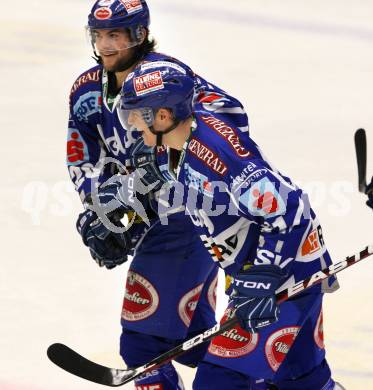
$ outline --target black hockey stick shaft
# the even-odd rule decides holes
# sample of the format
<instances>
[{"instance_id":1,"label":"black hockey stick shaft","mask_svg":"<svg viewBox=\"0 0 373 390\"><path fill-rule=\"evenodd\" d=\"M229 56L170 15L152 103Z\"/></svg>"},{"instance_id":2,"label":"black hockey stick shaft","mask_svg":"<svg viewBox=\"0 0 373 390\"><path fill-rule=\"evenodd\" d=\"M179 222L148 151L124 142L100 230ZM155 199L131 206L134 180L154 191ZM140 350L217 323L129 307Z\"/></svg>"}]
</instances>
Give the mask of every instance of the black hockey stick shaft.
<instances>
[{"instance_id":1,"label":"black hockey stick shaft","mask_svg":"<svg viewBox=\"0 0 373 390\"><path fill-rule=\"evenodd\" d=\"M104 385L114 387L123 385L150 371L158 368L200 344L206 342L230 329L238 323L238 319L234 317L229 319L222 324L217 324L212 328L190 339L159 356L143 366L131 369L118 369L102 366L90 361L63 344L54 344L49 347L48 352L48 356L52 362L67 371L82 378ZM320 283L327 278L364 259L373 254L373 244L354 255L350 256L339 262L334 264L291 286L279 292L276 296L277 303L281 303L299 294L305 290Z\"/></svg>"},{"instance_id":2,"label":"black hockey stick shaft","mask_svg":"<svg viewBox=\"0 0 373 390\"><path fill-rule=\"evenodd\" d=\"M355 146L357 162L358 172L358 182L359 192L366 193L367 184L366 181L366 176L367 154L367 147L366 134L364 129L360 128L360 129L356 130L354 138L355 142Z\"/></svg>"}]
</instances>

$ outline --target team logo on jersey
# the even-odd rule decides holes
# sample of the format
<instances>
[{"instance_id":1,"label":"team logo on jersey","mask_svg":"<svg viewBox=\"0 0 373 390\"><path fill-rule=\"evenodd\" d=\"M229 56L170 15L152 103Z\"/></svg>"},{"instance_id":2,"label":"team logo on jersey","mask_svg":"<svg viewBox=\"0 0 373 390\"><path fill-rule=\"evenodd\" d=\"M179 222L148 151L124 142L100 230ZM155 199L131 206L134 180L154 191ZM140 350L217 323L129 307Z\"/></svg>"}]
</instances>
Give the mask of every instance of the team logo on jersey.
<instances>
[{"instance_id":1,"label":"team logo on jersey","mask_svg":"<svg viewBox=\"0 0 373 390\"><path fill-rule=\"evenodd\" d=\"M300 329L299 325L292 327L288 327L278 330L271 335L267 340L265 346L265 353L268 363L273 371L277 371L281 364L285 358L297 335Z\"/></svg>"},{"instance_id":2,"label":"team logo on jersey","mask_svg":"<svg viewBox=\"0 0 373 390\"><path fill-rule=\"evenodd\" d=\"M265 217L272 217L275 215L280 215L284 213L286 209L285 203L276 189L274 185L268 178L265 177L251 185L251 187L245 192L240 195L239 199L240 203L246 207L253 215Z\"/></svg>"},{"instance_id":3,"label":"team logo on jersey","mask_svg":"<svg viewBox=\"0 0 373 390\"><path fill-rule=\"evenodd\" d=\"M217 154L210 149L200 141L195 138L192 138L188 145L188 150L201 161L210 168L217 173L222 176L226 174L227 168L224 162L219 158Z\"/></svg>"},{"instance_id":4,"label":"team logo on jersey","mask_svg":"<svg viewBox=\"0 0 373 390\"><path fill-rule=\"evenodd\" d=\"M201 293L203 287L202 283L185 294L181 299L178 305L178 313L182 321L184 322L185 326L189 327Z\"/></svg>"},{"instance_id":5,"label":"team logo on jersey","mask_svg":"<svg viewBox=\"0 0 373 390\"><path fill-rule=\"evenodd\" d=\"M110 8L108 7L101 7L97 9L96 9L94 13L94 17L98 20L104 20L108 19L112 16L112 12Z\"/></svg>"},{"instance_id":6,"label":"team logo on jersey","mask_svg":"<svg viewBox=\"0 0 373 390\"><path fill-rule=\"evenodd\" d=\"M156 311L159 305L159 296L155 288L149 281L139 274L132 271L128 271L125 294L122 311L122 318L128 321L137 321L146 319Z\"/></svg>"},{"instance_id":7,"label":"team logo on jersey","mask_svg":"<svg viewBox=\"0 0 373 390\"><path fill-rule=\"evenodd\" d=\"M129 14L139 11L143 9L143 7L140 0L120 0L120 1L124 6Z\"/></svg>"},{"instance_id":8,"label":"team logo on jersey","mask_svg":"<svg viewBox=\"0 0 373 390\"><path fill-rule=\"evenodd\" d=\"M201 116L201 117L205 124L213 130L220 136L226 140L231 146L234 151L238 156L243 158L251 155L251 152L247 150L242 146L240 142L239 137L235 130L224 122L218 119L213 116Z\"/></svg>"},{"instance_id":9,"label":"team logo on jersey","mask_svg":"<svg viewBox=\"0 0 373 390\"><path fill-rule=\"evenodd\" d=\"M314 332L314 340L316 344L320 349L324 349L325 348L324 341L323 321L323 311L321 310L318 318Z\"/></svg>"},{"instance_id":10,"label":"team logo on jersey","mask_svg":"<svg viewBox=\"0 0 373 390\"><path fill-rule=\"evenodd\" d=\"M216 310L217 294L218 275L218 273L211 283L208 289L207 294L207 299L211 307L214 311Z\"/></svg>"},{"instance_id":11,"label":"team logo on jersey","mask_svg":"<svg viewBox=\"0 0 373 390\"><path fill-rule=\"evenodd\" d=\"M163 80L160 71L153 71L155 72L148 73L144 75L137 77L136 76L133 80L134 88L137 96L139 96L164 88Z\"/></svg>"},{"instance_id":12,"label":"team logo on jersey","mask_svg":"<svg viewBox=\"0 0 373 390\"><path fill-rule=\"evenodd\" d=\"M68 130L67 151L67 161L68 165L77 165L84 161L89 161L89 156L88 149L87 145L77 129L73 129L69 128Z\"/></svg>"},{"instance_id":13,"label":"team logo on jersey","mask_svg":"<svg viewBox=\"0 0 373 390\"><path fill-rule=\"evenodd\" d=\"M93 114L101 112L102 102L102 97L100 91L90 92L86 93L79 97L79 98L73 107L73 112L79 121L88 122L88 117Z\"/></svg>"},{"instance_id":14,"label":"team logo on jersey","mask_svg":"<svg viewBox=\"0 0 373 390\"><path fill-rule=\"evenodd\" d=\"M213 338L209 346L208 352L212 354L224 358L237 358L241 357L250 353L257 347L259 339L259 334L254 334L244 331L238 324L236 326L224 332L220 335ZM221 321L222 324L230 317L231 313L231 309L227 309Z\"/></svg>"}]
</instances>

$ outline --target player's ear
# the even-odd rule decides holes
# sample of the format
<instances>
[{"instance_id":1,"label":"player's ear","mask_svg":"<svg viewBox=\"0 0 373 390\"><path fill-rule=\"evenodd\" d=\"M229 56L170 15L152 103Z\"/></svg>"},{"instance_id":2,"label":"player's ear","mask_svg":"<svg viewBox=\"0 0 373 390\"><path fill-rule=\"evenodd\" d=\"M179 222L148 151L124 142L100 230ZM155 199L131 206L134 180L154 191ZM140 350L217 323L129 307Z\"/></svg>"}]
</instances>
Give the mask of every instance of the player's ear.
<instances>
[{"instance_id":1,"label":"player's ear","mask_svg":"<svg viewBox=\"0 0 373 390\"><path fill-rule=\"evenodd\" d=\"M158 117L161 121L167 121L171 120L171 122L173 117L172 113L169 109L165 108L160 108L157 113Z\"/></svg>"}]
</instances>

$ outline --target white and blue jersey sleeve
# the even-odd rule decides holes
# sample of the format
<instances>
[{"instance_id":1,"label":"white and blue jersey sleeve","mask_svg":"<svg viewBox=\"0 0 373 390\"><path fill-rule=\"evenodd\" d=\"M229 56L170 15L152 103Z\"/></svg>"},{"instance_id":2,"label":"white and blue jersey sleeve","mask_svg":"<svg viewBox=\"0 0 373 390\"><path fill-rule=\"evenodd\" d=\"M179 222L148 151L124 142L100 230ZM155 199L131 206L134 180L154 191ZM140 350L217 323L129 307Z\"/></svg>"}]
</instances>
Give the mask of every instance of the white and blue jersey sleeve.
<instances>
[{"instance_id":1,"label":"white and blue jersey sleeve","mask_svg":"<svg viewBox=\"0 0 373 390\"><path fill-rule=\"evenodd\" d=\"M196 113L196 126L185 148L185 157L178 178L189 189L185 199L189 213L197 228L201 238L214 259L232 275L245 264L274 264L280 266L289 276L288 282L293 283L331 264L330 257L326 249L320 225L305 193L268 163L253 140L239 131L228 120L224 121L214 115L203 111ZM198 193L193 204L191 194L191 189Z\"/></svg>"}]
</instances>

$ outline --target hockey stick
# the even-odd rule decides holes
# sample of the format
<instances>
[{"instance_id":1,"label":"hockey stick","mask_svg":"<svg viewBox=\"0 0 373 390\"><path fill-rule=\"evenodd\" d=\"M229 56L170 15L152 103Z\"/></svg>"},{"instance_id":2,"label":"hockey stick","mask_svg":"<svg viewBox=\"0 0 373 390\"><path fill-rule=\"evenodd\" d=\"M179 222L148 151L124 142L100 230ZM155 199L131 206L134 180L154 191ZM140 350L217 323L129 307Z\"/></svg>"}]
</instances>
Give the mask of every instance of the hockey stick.
<instances>
[{"instance_id":1,"label":"hockey stick","mask_svg":"<svg viewBox=\"0 0 373 390\"><path fill-rule=\"evenodd\" d=\"M189 350L202 343L207 341L229 329L238 323L237 317L233 317L222 324L217 324L212 328L188 340L172 349L157 357L148 363L142 366L130 369L118 369L106 367L95 363L83 357L68 347L61 343L52 344L48 349L47 353L50 360L58 366L72 374L99 384L114 387L123 385L133 380L149 371L156 369ZM373 244L360 252L317 272L310 277L303 280L276 294L277 303L281 303L328 278L329 276L333 275L373 254Z\"/></svg>"},{"instance_id":2,"label":"hockey stick","mask_svg":"<svg viewBox=\"0 0 373 390\"><path fill-rule=\"evenodd\" d=\"M366 181L366 175L367 153L367 147L366 134L364 129L360 128L360 129L356 130L354 137L355 143L355 147L357 160L358 172L358 182L359 192L366 193L367 184Z\"/></svg>"}]
</instances>

